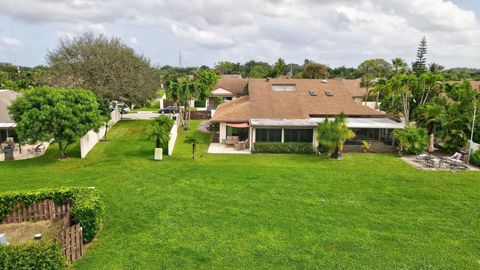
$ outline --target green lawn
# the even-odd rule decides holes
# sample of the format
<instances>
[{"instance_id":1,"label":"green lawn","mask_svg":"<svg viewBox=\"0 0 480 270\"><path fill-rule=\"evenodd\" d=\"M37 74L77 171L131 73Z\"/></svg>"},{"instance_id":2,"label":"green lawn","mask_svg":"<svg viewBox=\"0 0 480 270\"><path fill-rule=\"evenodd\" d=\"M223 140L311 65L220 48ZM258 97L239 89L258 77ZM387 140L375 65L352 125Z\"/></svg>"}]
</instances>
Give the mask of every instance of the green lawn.
<instances>
[{"instance_id":1,"label":"green lawn","mask_svg":"<svg viewBox=\"0 0 480 270\"><path fill-rule=\"evenodd\" d=\"M45 156L32 160L0 163L0 191L63 186L95 186L103 192L107 206L106 224L98 239L82 259L75 264L76 269L323 269L480 269L480 174L473 172L426 172L416 170L392 155L370 154L346 154L343 162L305 155L205 155L207 144L200 145L202 157L191 161L191 147L182 143L185 134L181 131L173 156L161 162L152 161L154 142L146 140L145 132L149 122L135 121L122 121L114 127L109 135L110 141L99 143L86 159L72 158L66 161L58 161L55 147L50 148ZM205 142L210 138L206 133Z\"/></svg>"}]
</instances>

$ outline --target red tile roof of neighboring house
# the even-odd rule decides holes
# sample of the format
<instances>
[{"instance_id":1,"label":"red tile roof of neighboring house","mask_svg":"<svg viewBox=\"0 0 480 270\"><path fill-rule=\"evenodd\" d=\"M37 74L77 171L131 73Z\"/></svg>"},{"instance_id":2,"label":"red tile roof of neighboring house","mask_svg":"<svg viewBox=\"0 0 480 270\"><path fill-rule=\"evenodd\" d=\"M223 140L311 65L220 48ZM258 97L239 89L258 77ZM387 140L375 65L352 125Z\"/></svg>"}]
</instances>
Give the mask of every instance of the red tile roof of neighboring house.
<instances>
[{"instance_id":1,"label":"red tile roof of neighboring house","mask_svg":"<svg viewBox=\"0 0 480 270\"><path fill-rule=\"evenodd\" d=\"M307 119L314 116L337 115L343 112L348 116L379 117L387 116L385 114L354 102L352 95L341 80L331 80L324 82L312 79L272 79L268 81L264 79L250 79L248 85L249 95L219 105L212 119L214 122L243 122L252 119ZM296 91L272 91L272 85L287 85L286 88L291 90L291 85L295 86ZM330 91L334 94L329 97L325 92Z\"/></svg>"},{"instance_id":2,"label":"red tile roof of neighboring house","mask_svg":"<svg viewBox=\"0 0 480 270\"><path fill-rule=\"evenodd\" d=\"M233 93L234 96L240 96L245 95L245 91L247 84L248 86L248 81L247 79L239 78L221 78L217 80L217 82L212 91L221 88Z\"/></svg>"}]
</instances>

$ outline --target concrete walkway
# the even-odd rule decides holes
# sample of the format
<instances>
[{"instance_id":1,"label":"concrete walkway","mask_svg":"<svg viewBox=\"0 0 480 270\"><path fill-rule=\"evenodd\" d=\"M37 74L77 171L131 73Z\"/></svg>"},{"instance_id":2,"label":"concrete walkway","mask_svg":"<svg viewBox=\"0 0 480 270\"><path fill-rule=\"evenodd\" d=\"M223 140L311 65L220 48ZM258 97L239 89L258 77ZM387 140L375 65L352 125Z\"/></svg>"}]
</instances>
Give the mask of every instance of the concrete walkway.
<instances>
[{"instance_id":1,"label":"concrete walkway","mask_svg":"<svg viewBox=\"0 0 480 270\"><path fill-rule=\"evenodd\" d=\"M208 129L210 120L202 120L197 129L198 131L207 133L211 132Z\"/></svg>"},{"instance_id":2,"label":"concrete walkway","mask_svg":"<svg viewBox=\"0 0 480 270\"><path fill-rule=\"evenodd\" d=\"M227 145L219 143L210 143L208 151L208 153L213 154L250 154L250 152L248 149L244 150L235 150L233 146L234 145Z\"/></svg>"}]
</instances>

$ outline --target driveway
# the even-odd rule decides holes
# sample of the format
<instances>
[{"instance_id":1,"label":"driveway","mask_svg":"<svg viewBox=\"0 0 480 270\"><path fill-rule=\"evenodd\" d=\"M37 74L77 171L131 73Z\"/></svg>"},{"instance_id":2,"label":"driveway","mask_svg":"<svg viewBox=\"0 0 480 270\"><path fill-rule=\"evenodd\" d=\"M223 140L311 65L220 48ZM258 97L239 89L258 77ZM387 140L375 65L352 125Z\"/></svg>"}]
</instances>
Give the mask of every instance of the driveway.
<instances>
[{"instance_id":1,"label":"driveway","mask_svg":"<svg viewBox=\"0 0 480 270\"><path fill-rule=\"evenodd\" d=\"M159 116L160 116L160 114L155 112L139 112L135 113L135 112L133 113L123 114L122 117L122 119L133 120L148 120L153 119Z\"/></svg>"}]
</instances>

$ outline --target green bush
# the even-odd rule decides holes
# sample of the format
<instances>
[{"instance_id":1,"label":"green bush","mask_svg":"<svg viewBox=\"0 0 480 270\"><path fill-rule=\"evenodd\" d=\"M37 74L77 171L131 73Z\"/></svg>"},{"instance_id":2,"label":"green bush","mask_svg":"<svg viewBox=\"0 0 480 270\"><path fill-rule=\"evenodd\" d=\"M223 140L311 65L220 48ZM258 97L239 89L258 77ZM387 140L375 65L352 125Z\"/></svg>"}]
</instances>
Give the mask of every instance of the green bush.
<instances>
[{"instance_id":1,"label":"green bush","mask_svg":"<svg viewBox=\"0 0 480 270\"><path fill-rule=\"evenodd\" d=\"M60 188L56 189L46 189L29 192L9 192L0 194L0 219L6 217L14 208L17 202L24 206L27 206L46 199L52 199L57 204L63 204L72 203L72 219L74 223L79 223L83 229L83 233L84 241L87 242L91 241L99 231L103 218L104 207L99 192L94 189L88 188Z\"/></svg>"},{"instance_id":2,"label":"green bush","mask_svg":"<svg viewBox=\"0 0 480 270\"><path fill-rule=\"evenodd\" d=\"M480 150L478 150L474 152L471 154L470 160L470 163L476 166L480 166Z\"/></svg>"},{"instance_id":3,"label":"green bush","mask_svg":"<svg viewBox=\"0 0 480 270\"><path fill-rule=\"evenodd\" d=\"M32 242L27 244L19 245L0 246L0 269L41 269L50 270L65 269L66 261L62 254L61 248L58 243L50 242Z\"/></svg>"},{"instance_id":4,"label":"green bush","mask_svg":"<svg viewBox=\"0 0 480 270\"><path fill-rule=\"evenodd\" d=\"M254 143L254 153L290 153L309 154L313 153L313 148L311 143L288 142L284 143L274 142L258 142Z\"/></svg>"},{"instance_id":5,"label":"green bush","mask_svg":"<svg viewBox=\"0 0 480 270\"><path fill-rule=\"evenodd\" d=\"M195 100L194 103L194 107L199 107L201 108L206 106L206 100Z\"/></svg>"},{"instance_id":6,"label":"green bush","mask_svg":"<svg viewBox=\"0 0 480 270\"><path fill-rule=\"evenodd\" d=\"M419 154L423 152L427 148L429 141L429 137L426 130L424 128L410 127L406 127L403 129L398 129L394 131L394 137L400 141L400 146L402 150L408 153L415 154Z\"/></svg>"}]
</instances>

